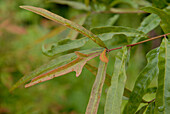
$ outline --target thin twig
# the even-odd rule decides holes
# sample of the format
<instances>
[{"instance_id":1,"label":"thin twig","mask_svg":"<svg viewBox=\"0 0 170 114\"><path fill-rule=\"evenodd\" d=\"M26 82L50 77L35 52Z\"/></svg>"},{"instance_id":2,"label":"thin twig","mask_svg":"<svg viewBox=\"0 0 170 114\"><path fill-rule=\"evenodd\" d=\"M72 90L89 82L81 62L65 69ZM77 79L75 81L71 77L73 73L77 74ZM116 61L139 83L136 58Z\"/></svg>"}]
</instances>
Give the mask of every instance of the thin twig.
<instances>
[{"instance_id":1,"label":"thin twig","mask_svg":"<svg viewBox=\"0 0 170 114\"><path fill-rule=\"evenodd\" d=\"M160 38L164 36L170 35L170 33L168 33L166 34L157 36L143 41L133 44L126 45L126 47L130 47L144 43L150 41ZM111 49L108 49L107 52L113 51L114 50L121 49L123 46L115 48Z\"/></svg>"}]
</instances>

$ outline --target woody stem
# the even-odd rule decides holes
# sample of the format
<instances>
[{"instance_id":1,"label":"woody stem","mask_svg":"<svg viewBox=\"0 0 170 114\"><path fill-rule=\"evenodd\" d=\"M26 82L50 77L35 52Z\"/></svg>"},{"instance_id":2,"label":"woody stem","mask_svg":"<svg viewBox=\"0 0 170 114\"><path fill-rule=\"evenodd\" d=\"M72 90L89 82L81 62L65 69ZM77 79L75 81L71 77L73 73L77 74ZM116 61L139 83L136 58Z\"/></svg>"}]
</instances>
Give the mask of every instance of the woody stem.
<instances>
[{"instance_id":1,"label":"woody stem","mask_svg":"<svg viewBox=\"0 0 170 114\"><path fill-rule=\"evenodd\" d=\"M160 38L164 36L170 35L170 33L168 33L166 34L157 36L143 41L133 44L126 45L126 47L130 47L144 43L150 41ZM107 52L109 52L115 50L120 49L125 46L121 46L121 47L114 48L112 49L108 49Z\"/></svg>"}]
</instances>

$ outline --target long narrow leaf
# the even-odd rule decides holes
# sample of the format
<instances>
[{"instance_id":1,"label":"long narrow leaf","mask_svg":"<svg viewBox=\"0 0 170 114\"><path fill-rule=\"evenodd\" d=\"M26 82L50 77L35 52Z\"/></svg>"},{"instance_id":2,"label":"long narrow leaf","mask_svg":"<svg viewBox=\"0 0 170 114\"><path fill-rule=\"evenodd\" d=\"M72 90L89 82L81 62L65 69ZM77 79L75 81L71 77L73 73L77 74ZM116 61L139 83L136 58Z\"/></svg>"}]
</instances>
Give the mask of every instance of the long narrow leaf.
<instances>
[{"instance_id":1,"label":"long narrow leaf","mask_svg":"<svg viewBox=\"0 0 170 114\"><path fill-rule=\"evenodd\" d=\"M162 21L161 22L161 26L164 32L166 33L170 33L170 15L164 11L160 9L153 7L145 7L141 9L143 10L150 13L154 13L158 15L161 19ZM168 37L170 37L169 35Z\"/></svg>"},{"instance_id":2,"label":"long narrow leaf","mask_svg":"<svg viewBox=\"0 0 170 114\"><path fill-rule=\"evenodd\" d=\"M97 72L98 68L91 65L92 64L86 63L85 67L95 76L97 75ZM106 85L110 86L111 76L110 75L106 73L106 77L105 82Z\"/></svg>"},{"instance_id":3,"label":"long narrow leaf","mask_svg":"<svg viewBox=\"0 0 170 114\"><path fill-rule=\"evenodd\" d=\"M120 26L111 26L109 27L105 26L107 27L101 27L93 28L91 31L95 34L97 35L102 34L108 33L119 34L123 34L130 37L146 37L146 35L142 32L132 28Z\"/></svg>"},{"instance_id":4,"label":"long narrow leaf","mask_svg":"<svg viewBox=\"0 0 170 114\"><path fill-rule=\"evenodd\" d=\"M159 69L158 82L158 88L156 93L155 108L155 113L158 114L156 113L160 114L164 113L165 114L169 114L170 112L170 88L169 90L170 84L170 41L169 44L167 39L164 39L161 44L159 54L158 61L159 59L158 64Z\"/></svg>"},{"instance_id":5,"label":"long narrow leaf","mask_svg":"<svg viewBox=\"0 0 170 114\"><path fill-rule=\"evenodd\" d=\"M15 89L21 85L35 77L51 70L55 68L57 68L68 63L69 62L75 59L76 58L76 54L75 53L71 53L71 54L64 55L54 59L43 65L30 73L24 76L14 85L13 86L10 90L11 91ZM90 53L99 52L101 53L103 49L101 48L95 48L97 49L93 49L80 51L82 53L88 54Z\"/></svg>"},{"instance_id":6,"label":"long narrow leaf","mask_svg":"<svg viewBox=\"0 0 170 114\"><path fill-rule=\"evenodd\" d=\"M146 34L155 28L160 24L160 19L156 14L152 14L148 16L141 22L141 23L138 29L140 31L141 31Z\"/></svg>"},{"instance_id":7,"label":"long narrow leaf","mask_svg":"<svg viewBox=\"0 0 170 114\"><path fill-rule=\"evenodd\" d=\"M120 114L121 110L122 99L124 90L125 83L126 79L126 75L125 64L127 56L127 50L125 46L116 57L114 68L113 76L112 77L111 81L111 85L108 90L106 99L105 110L105 114Z\"/></svg>"},{"instance_id":8,"label":"long narrow leaf","mask_svg":"<svg viewBox=\"0 0 170 114\"><path fill-rule=\"evenodd\" d=\"M139 31L141 31L146 34L155 28L160 24L160 20L159 16L156 15L156 14L152 14L148 16L143 20L138 28ZM132 45L134 43L137 43L141 38L142 37L138 37L134 38L134 40L132 41Z\"/></svg>"},{"instance_id":9,"label":"long narrow leaf","mask_svg":"<svg viewBox=\"0 0 170 114\"><path fill-rule=\"evenodd\" d=\"M52 46L52 49L50 50L46 50L43 45L42 49L43 53L48 56L53 56L62 52L68 51L74 49L79 48L85 45L85 44L88 40L88 38L80 38L82 39L75 40L70 42L70 43L62 45L56 46Z\"/></svg>"},{"instance_id":10,"label":"long narrow leaf","mask_svg":"<svg viewBox=\"0 0 170 114\"><path fill-rule=\"evenodd\" d=\"M138 110L135 114L144 114L145 111L148 105L144 105L146 106L140 107L142 108Z\"/></svg>"},{"instance_id":11,"label":"long narrow leaf","mask_svg":"<svg viewBox=\"0 0 170 114\"><path fill-rule=\"evenodd\" d=\"M74 20L74 22L80 25L83 25L84 24L87 17L87 15L78 15L80 16L76 16ZM80 32L78 32L74 30L70 30L70 31L67 37L68 38L72 40L75 40L77 37L79 33Z\"/></svg>"},{"instance_id":12,"label":"long narrow leaf","mask_svg":"<svg viewBox=\"0 0 170 114\"><path fill-rule=\"evenodd\" d=\"M88 63L86 63L85 67L94 75L96 76L97 74L97 68L92 65ZM110 75L106 73L106 75L105 84L108 86L112 85L111 84L111 76ZM128 98L130 97L131 91L129 89L125 88L124 89L123 97L124 96ZM147 93L149 91L150 92L155 91L155 88L154 90L151 88L153 90L147 90ZM142 102L146 103L145 99L144 101L143 99Z\"/></svg>"},{"instance_id":13,"label":"long narrow leaf","mask_svg":"<svg viewBox=\"0 0 170 114\"><path fill-rule=\"evenodd\" d=\"M84 54L79 52L75 52L75 53L77 56L77 58L71 62L65 65L59 67L55 69L49 71L34 78L34 80L33 78L31 82L25 85L25 87L29 87L39 83L42 82L52 79L55 77L61 76L70 72L75 71L76 73L77 78L81 73L83 68L86 63L86 62L95 57L99 55L100 53L101 52L97 52L89 54Z\"/></svg>"},{"instance_id":14,"label":"long narrow leaf","mask_svg":"<svg viewBox=\"0 0 170 114\"><path fill-rule=\"evenodd\" d=\"M147 89L149 85L156 75L157 75L158 71L157 62L158 64L158 57L157 59L158 54L157 53L159 52L158 49L155 49L151 51L147 54L147 59L148 63L145 68L141 71L135 83L134 89L133 90L131 94L127 104L126 105L123 113L126 114L127 112L131 114L134 114L138 108L138 107L140 104L142 100L142 98L145 94L147 91Z\"/></svg>"},{"instance_id":15,"label":"long narrow leaf","mask_svg":"<svg viewBox=\"0 0 170 114\"><path fill-rule=\"evenodd\" d=\"M82 26L73 22L62 17L49 11L45 10L46 9L30 6L20 6L21 8L31 11L40 15L56 22L68 27L77 31L91 39L100 46L106 48L106 47L102 40L98 37L92 33L88 30L86 29Z\"/></svg>"},{"instance_id":16,"label":"long narrow leaf","mask_svg":"<svg viewBox=\"0 0 170 114\"><path fill-rule=\"evenodd\" d=\"M96 78L94 83L93 86L91 93L91 94L88 105L87 106L86 110L86 114L97 114L97 112L99 104L102 91L103 86L105 79L107 64L107 63L100 61L100 62Z\"/></svg>"}]
</instances>

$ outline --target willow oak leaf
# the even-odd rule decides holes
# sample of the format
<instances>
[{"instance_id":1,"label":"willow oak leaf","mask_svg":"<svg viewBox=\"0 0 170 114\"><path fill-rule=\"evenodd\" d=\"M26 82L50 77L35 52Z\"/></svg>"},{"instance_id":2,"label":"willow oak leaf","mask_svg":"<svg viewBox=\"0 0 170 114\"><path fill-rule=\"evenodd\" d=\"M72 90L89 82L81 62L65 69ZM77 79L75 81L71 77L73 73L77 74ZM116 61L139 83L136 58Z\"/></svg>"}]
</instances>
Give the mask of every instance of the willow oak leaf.
<instances>
[{"instance_id":1,"label":"willow oak leaf","mask_svg":"<svg viewBox=\"0 0 170 114\"><path fill-rule=\"evenodd\" d=\"M77 77L81 74L82 70L82 69L86 63L88 61L95 57L100 55L101 52L97 52L88 54L84 54L79 52L75 52L75 53L77 56L77 58L69 63L65 65L64 65L52 70L38 76L34 78L33 78L31 82L25 85L26 88L32 86L41 82L42 82L55 78L53 77L58 77L60 76L71 72L74 71L76 72L76 77Z\"/></svg>"},{"instance_id":2,"label":"willow oak leaf","mask_svg":"<svg viewBox=\"0 0 170 114\"><path fill-rule=\"evenodd\" d=\"M86 36L92 40L96 43L101 47L107 48L104 43L97 35L93 34L93 33L82 26L69 20L62 17L49 11L45 10L46 9L30 6L21 6L19 7L30 11L31 11L44 17L53 21L61 24L68 27L69 28L70 28L84 35L85 36Z\"/></svg>"}]
</instances>

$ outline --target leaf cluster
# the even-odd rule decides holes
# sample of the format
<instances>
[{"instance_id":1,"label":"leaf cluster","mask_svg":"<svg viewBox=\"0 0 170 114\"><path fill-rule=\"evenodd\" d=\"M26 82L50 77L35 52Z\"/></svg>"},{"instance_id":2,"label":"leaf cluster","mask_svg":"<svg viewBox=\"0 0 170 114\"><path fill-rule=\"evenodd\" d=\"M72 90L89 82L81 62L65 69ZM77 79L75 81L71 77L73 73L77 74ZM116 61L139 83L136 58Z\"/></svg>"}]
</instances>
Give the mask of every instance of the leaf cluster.
<instances>
[{"instance_id":1,"label":"leaf cluster","mask_svg":"<svg viewBox=\"0 0 170 114\"><path fill-rule=\"evenodd\" d=\"M87 13L80 16L81 18L76 22L71 21L47 10L42 8L31 6L19 6L22 8L28 10L71 29L69 34L65 38L53 44L49 50L43 46L42 49L43 53L48 56L53 57L54 59L21 78L10 90L11 91L30 80L32 81L25 85L25 87L29 87L34 85L69 73L75 71L77 77L80 75L84 66L96 76L86 110L86 114L97 114L103 88L105 84L107 85L106 98L104 108L104 114L118 114L122 113L126 114L128 113L132 114L137 113L162 113L166 114L170 113L170 92L169 88L170 76L170 43L169 39L170 27L170 17L168 4L166 0L159 2L157 0L153 0L153 4L147 1L133 3L136 1L124 0L106 1L108 2L93 0L94 1L85 0L85 4L79 2L63 0L49 0L52 2L59 4L67 5L76 9L83 10ZM128 74L127 70L130 66L130 59L135 55L132 53L134 46L160 38L164 36L163 40L161 41L161 45L149 51L146 56L147 62L145 66L140 71L134 83L133 89L129 90L126 86L128 79L131 74ZM102 25L98 24L98 26L92 27L88 30L89 26L83 26L90 15L96 14L105 15L105 13L151 13L150 15L146 16L137 28L128 27L126 26L117 26L113 24L119 19L119 15L114 15L106 19L110 22L107 22ZM157 27L160 25L161 29L165 35L162 35L150 38L148 33ZM119 3L124 3L130 5L132 9L116 8ZM92 59L98 57L100 61L98 67L93 65ZM152 94L156 95L150 100L146 100L144 96L148 94ZM154 79L156 79L157 85L151 88L150 86ZM107 72L108 66L112 68L112 72ZM113 61L112 65L109 65L110 61ZM141 11L137 9L141 7ZM87 48L92 44L91 48ZM136 65L138 61L134 61Z\"/></svg>"}]
</instances>

